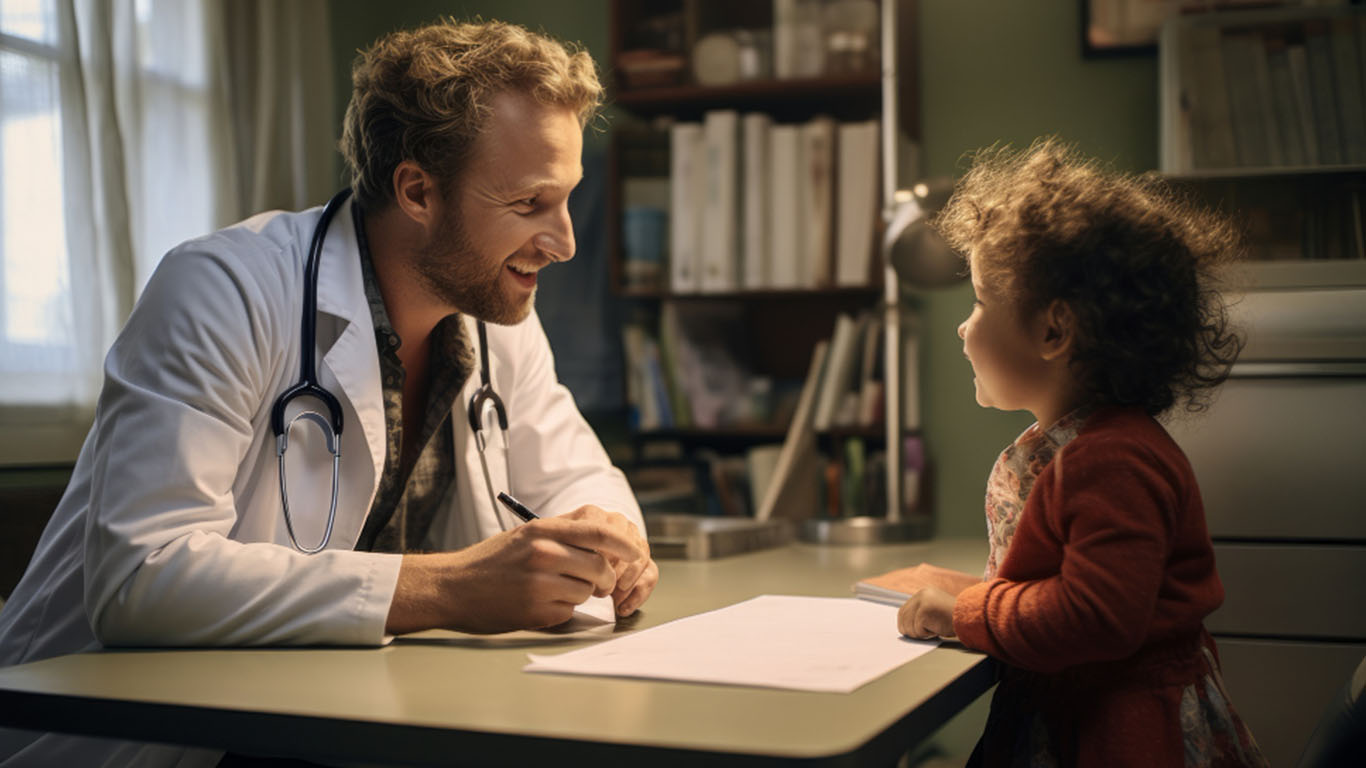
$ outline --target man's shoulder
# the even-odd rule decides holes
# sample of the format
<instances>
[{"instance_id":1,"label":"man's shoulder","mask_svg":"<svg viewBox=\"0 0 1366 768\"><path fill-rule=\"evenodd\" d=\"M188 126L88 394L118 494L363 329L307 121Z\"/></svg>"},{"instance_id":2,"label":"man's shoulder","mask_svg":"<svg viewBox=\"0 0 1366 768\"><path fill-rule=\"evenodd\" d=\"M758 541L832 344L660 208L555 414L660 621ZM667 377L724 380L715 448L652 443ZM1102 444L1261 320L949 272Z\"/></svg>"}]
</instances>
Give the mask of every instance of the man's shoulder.
<instances>
[{"instance_id":1,"label":"man's shoulder","mask_svg":"<svg viewBox=\"0 0 1366 768\"><path fill-rule=\"evenodd\" d=\"M301 277L307 253L305 244L317 215L313 210L296 213L269 210L210 233L184 241L169 251L163 258L158 271L210 270L230 274L236 280L289 286Z\"/></svg>"}]
</instances>

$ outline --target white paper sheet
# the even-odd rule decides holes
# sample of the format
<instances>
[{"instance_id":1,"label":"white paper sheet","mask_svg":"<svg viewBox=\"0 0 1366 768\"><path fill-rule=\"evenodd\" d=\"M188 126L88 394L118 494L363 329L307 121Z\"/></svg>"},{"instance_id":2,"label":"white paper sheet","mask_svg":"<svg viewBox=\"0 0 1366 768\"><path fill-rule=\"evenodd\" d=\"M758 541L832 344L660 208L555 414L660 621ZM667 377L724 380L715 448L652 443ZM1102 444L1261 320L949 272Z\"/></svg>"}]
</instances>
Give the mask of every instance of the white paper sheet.
<instances>
[{"instance_id":1,"label":"white paper sheet","mask_svg":"<svg viewBox=\"0 0 1366 768\"><path fill-rule=\"evenodd\" d=\"M524 671L674 680L828 692L847 693L940 645L938 641L913 641L896 632L896 607L850 598L764 595L721 609L685 618L557 656L530 655Z\"/></svg>"}]
</instances>

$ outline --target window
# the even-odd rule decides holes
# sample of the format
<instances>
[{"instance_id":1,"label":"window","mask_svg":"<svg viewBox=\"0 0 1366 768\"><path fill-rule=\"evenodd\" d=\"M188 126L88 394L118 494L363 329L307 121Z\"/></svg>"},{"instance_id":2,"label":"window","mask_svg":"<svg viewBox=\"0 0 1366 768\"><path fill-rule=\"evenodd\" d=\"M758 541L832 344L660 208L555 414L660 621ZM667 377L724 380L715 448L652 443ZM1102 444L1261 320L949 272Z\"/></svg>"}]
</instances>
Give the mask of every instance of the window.
<instances>
[{"instance_id":1,"label":"window","mask_svg":"<svg viewBox=\"0 0 1366 768\"><path fill-rule=\"evenodd\" d=\"M67 0L0 0L0 420L8 438L0 448L0 463L70 461L86 431L101 381L101 359L162 253L180 241L213 230L224 180L215 153L205 0L103 0L91 4ZM13 437L23 428L37 429L35 443Z\"/></svg>"},{"instance_id":2,"label":"window","mask_svg":"<svg viewBox=\"0 0 1366 768\"><path fill-rule=\"evenodd\" d=\"M54 375L69 376L76 372L74 307L71 300L63 169L63 112L60 98L63 76L69 77L73 62L62 54L54 1L50 0L5 0L0 7L0 257L3 261L0 282L0 356L6 381L5 394L7 401L24 392L30 402L51 402L40 381Z\"/></svg>"}]
</instances>

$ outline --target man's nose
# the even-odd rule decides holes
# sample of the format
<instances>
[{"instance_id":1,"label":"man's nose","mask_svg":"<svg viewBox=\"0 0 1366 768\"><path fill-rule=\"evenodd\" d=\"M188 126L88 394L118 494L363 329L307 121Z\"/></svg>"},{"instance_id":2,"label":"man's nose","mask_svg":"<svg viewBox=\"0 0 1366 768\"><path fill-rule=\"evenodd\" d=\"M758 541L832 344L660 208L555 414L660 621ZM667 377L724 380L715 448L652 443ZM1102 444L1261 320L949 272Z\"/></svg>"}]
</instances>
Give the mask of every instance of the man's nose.
<instances>
[{"instance_id":1,"label":"man's nose","mask_svg":"<svg viewBox=\"0 0 1366 768\"><path fill-rule=\"evenodd\" d=\"M576 246L573 230L572 221L566 206L560 210L554 218L552 224L533 238L533 245L553 261L564 262L572 259L575 254Z\"/></svg>"},{"instance_id":2,"label":"man's nose","mask_svg":"<svg viewBox=\"0 0 1366 768\"><path fill-rule=\"evenodd\" d=\"M966 331L967 321L965 320L958 326L957 330L957 334L960 339L965 339L965 335Z\"/></svg>"}]
</instances>

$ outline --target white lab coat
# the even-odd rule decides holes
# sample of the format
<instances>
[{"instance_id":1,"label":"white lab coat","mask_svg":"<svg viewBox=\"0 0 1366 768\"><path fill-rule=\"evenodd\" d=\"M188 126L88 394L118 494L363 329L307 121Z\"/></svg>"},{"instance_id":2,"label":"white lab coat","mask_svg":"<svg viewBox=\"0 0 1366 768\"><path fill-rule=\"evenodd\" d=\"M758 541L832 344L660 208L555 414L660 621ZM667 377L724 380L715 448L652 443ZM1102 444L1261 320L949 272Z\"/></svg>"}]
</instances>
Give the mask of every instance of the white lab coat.
<instances>
[{"instance_id":1,"label":"white lab coat","mask_svg":"<svg viewBox=\"0 0 1366 768\"><path fill-rule=\"evenodd\" d=\"M327 550L309 557L291 547L282 513L275 444L270 425L271 403L299 378L300 323L307 244L321 211L266 214L178 247L165 257L108 356L97 414L65 496L48 524L24 578L0 614L0 666L111 645L226 646L312 644L381 645L401 557L353 550L376 491L385 456L384 419L377 351L348 202L330 225L319 272L317 350L319 382L343 404L342 459L335 527ZM562 514L588 503L625 514L644 531L635 497L555 376L552 355L535 313L517 326L488 326L491 381L508 409L510 463L495 428L487 462L495 490L506 489L543 515ZM456 479L425 543L433 549L458 549L502 530L489 496L465 409L480 380L476 371L465 384L453 413ZM0 730L0 761L21 749L14 763L69 764L214 765L216 752L55 736L30 744L32 735ZM323 449L294 432L290 444L290 499L301 544L319 541L327 508L302 496L310 487L330 487L331 465ZM472 319L466 336L478 345Z\"/></svg>"}]
</instances>

